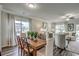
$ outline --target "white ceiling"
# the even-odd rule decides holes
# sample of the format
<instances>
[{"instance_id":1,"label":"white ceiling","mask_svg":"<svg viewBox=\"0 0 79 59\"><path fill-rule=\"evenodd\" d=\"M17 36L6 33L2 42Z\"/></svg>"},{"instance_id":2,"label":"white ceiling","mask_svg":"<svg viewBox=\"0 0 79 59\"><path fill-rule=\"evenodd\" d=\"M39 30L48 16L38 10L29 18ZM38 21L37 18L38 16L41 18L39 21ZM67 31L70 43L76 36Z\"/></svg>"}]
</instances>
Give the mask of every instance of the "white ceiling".
<instances>
[{"instance_id":1,"label":"white ceiling","mask_svg":"<svg viewBox=\"0 0 79 59\"><path fill-rule=\"evenodd\" d=\"M59 17L63 16L68 13L78 14L79 12L79 4L75 3L69 3L71 4L63 3L64 4L58 3L41 3L37 4L39 8L35 9L28 8L25 4L21 3L23 4L19 3L15 3L17 4L11 3L9 4L7 3L3 4L0 5L2 5L4 9L17 13L19 15L21 15L29 17L39 18L43 19L47 21L51 21L55 22L59 21L63 21L64 20Z\"/></svg>"}]
</instances>

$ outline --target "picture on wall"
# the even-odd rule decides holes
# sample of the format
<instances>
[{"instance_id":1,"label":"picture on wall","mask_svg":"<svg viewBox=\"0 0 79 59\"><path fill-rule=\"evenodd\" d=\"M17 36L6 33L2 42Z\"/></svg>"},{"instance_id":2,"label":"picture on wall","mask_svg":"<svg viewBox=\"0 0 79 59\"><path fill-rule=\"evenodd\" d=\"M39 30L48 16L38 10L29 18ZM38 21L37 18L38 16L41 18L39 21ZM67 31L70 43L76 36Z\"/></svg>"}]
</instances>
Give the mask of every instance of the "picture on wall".
<instances>
[{"instance_id":1,"label":"picture on wall","mask_svg":"<svg viewBox=\"0 0 79 59\"><path fill-rule=\"evenodd\" d=\"M68 31L74 31L74 25L75 24L72 23L68 24Z\"/></svg>"}]
</instances>

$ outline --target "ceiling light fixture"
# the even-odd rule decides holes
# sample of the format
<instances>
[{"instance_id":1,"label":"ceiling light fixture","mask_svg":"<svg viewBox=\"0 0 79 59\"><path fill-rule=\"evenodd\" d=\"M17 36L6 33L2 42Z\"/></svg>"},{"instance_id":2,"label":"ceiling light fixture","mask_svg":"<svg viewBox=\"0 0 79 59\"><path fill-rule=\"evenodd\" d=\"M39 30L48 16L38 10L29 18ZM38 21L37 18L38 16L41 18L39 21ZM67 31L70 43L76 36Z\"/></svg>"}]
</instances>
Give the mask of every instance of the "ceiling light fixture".
<instances>
[{"instance_id":1,"label":"ceiling light fixture","mask_svg":"<svg viewBox=\"0 0 79 59\"><path fill-rule=\"evenodd\" d=\"M67 18L66 21L69 21L71 19Z\"/></svg>"},{"instance_id":2,"label":"ceiling light fixture","mask_svg":"<svg viewBox=\"0 0 79 59\"><path fill-rule=\"evenodd\" d=\"M37 8L37 5L33 3L29 3L25 4L30 8L34 8L32 9Z\"/></svg>"}]
</instances>

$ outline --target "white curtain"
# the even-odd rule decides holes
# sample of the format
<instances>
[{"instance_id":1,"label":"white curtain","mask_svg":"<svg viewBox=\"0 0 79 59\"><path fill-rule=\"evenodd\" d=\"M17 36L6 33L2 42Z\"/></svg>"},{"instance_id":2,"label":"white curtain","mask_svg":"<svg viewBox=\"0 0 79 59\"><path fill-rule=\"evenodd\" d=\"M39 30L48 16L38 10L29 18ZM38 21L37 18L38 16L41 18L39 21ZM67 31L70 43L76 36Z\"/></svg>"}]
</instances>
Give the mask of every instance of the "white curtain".
<instances>
[{"instance_id":1,"label":"white curtain","mask_svg":"<svg viewBox=\"0 0 79 59\"><path fill-rule=\"evenodd\" d=\"M1 27L2 25L1 29L2 31L1 35L2 39L2 44L1 42L2 46L2 47L11 46L15 46L16 45L15 32L15 19L14 15L9 14L4 12L2 12L2 13L1 17L2 15L1 20L2 18L1 25L2 23Z\"/></svg>"},{"instance_id":2,"label":"white curtain","mask_svg":"<svg viewBox=\"0 0 79 59\"><path fill-rule=\"evenodd\" d=\"M16 41L15 30L15 19L14 15L12 15L8 14L8 32L9 44L11 46L15 46L16 45Z\"/></svg>"},{"instance_id":3,"label":"white curtain","mask_svg":"<svg viewBox=\"0 0 79 59\"><path fill-rule=\"evenodd\" d=\"M18 20L26 22L32 22L28 20L30 19L28 19L21 17L15 16L4 12L3 11L1 16L3 17L1 17L2 19L1 25L2 23L1 27L2 33L1 31L2 43L2 47L11 46L15 46L17 44L16 39L15 25L15 20ZM31 23L30 26L31 27ZM30 29L31 29L32 28L30 28Z\"/></svg>"}]
</instances>

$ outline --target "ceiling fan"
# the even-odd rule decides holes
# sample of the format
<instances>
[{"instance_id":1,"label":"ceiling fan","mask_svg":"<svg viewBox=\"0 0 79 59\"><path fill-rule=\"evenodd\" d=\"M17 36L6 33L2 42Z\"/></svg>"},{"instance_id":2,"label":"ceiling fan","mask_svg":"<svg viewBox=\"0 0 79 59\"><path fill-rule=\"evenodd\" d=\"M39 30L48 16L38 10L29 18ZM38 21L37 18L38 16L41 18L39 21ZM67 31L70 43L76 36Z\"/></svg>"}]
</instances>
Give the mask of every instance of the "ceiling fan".
<instances>
[{"instance_id":1,"label":"ceiling fan","mask_svg":"<svg viewBox=\"0 0 79 59\"><path fill-rule=\"evenodd\" d=\"M72 20L70 19L75 19L76 18L75 15L71 14L66 14L66 15L61 17L61 18L66 20L67 21Z\"/></svg>"}]
</instances>

